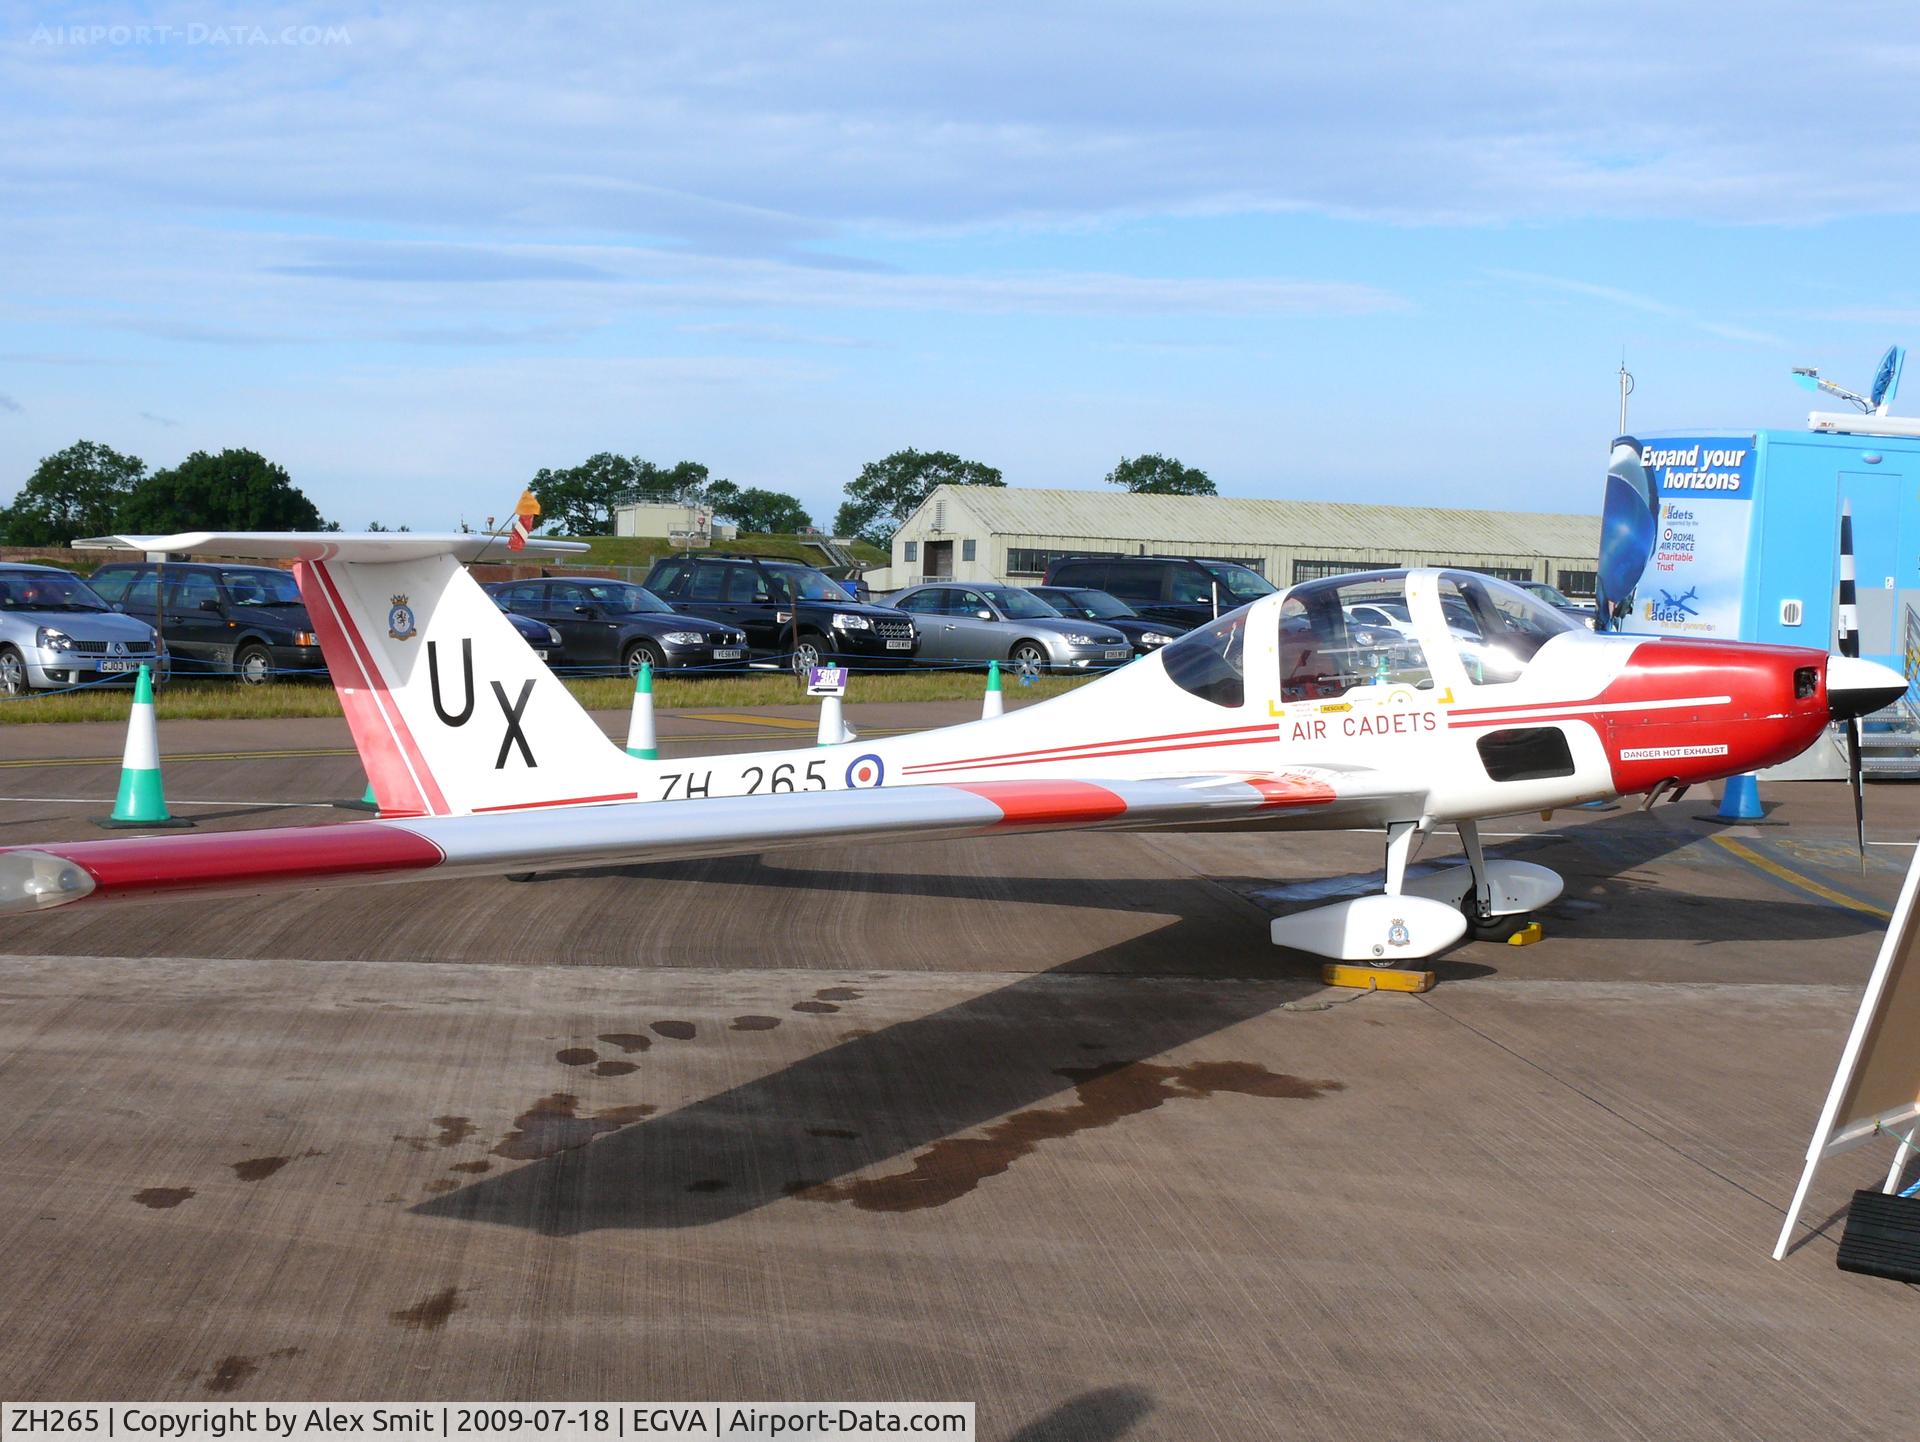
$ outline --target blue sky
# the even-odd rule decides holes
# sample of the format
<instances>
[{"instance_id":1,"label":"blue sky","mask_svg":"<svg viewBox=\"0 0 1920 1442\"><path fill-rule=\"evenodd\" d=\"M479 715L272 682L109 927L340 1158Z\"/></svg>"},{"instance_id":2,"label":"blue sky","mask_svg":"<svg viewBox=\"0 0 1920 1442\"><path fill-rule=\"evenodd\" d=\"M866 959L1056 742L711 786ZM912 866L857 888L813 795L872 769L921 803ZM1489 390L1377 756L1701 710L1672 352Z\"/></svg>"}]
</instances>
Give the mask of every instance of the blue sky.
<instances>
[{"instance_id":1,"label":"blue sky","mask_svg":"<svg viewBox=\"0 0 1920 1442\"><path fill-rule=\"evenodd\" d=\"M1597 510L1622 348L1637 379L1632 428L1799 426L1809 401L1786 377L1800 363L1861 387L1886 344L1920 340L1920 20L1910 4L1460 4L824 3L706 2L575 6L0 6L0 499L46 454L84 436L168 465L194 448L250 445L284 464L333 519L435 526L502 513L534 470L611 449L798 493L824 525L860 464L903 446L949 449L999 466L1013 485L1096 486L1120 455L1159 449L1208 470L1225 494Z\"/></svg>"}]
</instances>

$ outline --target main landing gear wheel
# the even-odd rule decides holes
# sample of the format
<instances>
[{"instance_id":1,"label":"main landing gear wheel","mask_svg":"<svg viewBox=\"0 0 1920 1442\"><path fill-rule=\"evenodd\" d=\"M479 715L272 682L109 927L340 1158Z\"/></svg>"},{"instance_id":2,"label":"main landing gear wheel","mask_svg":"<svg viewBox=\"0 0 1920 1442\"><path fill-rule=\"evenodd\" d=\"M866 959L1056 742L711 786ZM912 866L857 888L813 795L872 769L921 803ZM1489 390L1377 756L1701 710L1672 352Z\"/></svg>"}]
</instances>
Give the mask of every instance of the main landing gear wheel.
<instances>
[{"instance_id":1,"label":"main landing gear wheel","mask_svg":"<svg viewBox=\"0 0 1920 1442\"><path fill-rule=\"evenodd\" d=\"M1471 907L1472 898L1470 893L1463 910L1467 916L1468 932L1472 939L1503 944L1534 922L1533 913L1520 913L1482 917L1475 915Z\"/></svg>"}]
</instances>

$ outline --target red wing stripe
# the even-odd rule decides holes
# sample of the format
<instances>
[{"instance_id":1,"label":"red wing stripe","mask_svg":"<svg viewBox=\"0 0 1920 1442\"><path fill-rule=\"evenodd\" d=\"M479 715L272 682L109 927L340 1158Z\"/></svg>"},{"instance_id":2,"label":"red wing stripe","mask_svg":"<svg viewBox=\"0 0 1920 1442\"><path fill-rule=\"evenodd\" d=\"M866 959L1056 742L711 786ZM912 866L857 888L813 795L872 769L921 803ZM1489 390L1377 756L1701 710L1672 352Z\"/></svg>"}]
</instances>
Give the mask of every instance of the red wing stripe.
<instances>
[{"instance_id":1,"label":"red wing stripe","mask_svg":"<svg viewBox=\"0 0 1920 1442\"><path fill-rule=\"evenodd\" d=\"M905 768L910 771L931 772L996 768L1009 766L1036 765L1085 760L1096 760L1129 755L1214 748L1224 746L1244 746L1256 744L1269 738L1254 736L1202 742L1183 743L1174 745L1134 747L1129 749L1079 752L1062 755L979 762L952 762Z\"/></svg>"},{"instance_id":2,"label":"red wing stripe","mask_svg":"<svg viewBox=\"0 0 1920 1442\"><path fill-rule=\"evenodd\" d=\"M1261 809L1292 806L1326 804L1337 800L1337 792L1324 782L1292 775L1262 775L1245 777L1245 783L1263 796Z\"/></svg>"},{"instance_id":3,"label":"red wing stripe","mask_svg":"<svg viewBox=\"0 0 1920 1442\"><path fill-rule=\"evenodd\" d=\"M903 768L906 773L961 767L984 763L1026 759L1074 759L1055 756L1051 753L1097 754L1109 747L1134 747L1149 742L1172 741L1253 733L1256 738L1261 735L1277 735L1279 727L1273 721L1255 725L1221 728L1083 743L1002 753L993 753L960 761L910 765ZM1125 751L1111 754L1130 754Z\"/></svg>"},{"instance_id":4,"label":"red wing stripe","mask_svg":"<svg viewBox=\"0 0 1920 1442\"><path fill-rule=\"evenodd\" d=\"M84 868L95 880L98 894L160 894L206 887L235 888L293 882L313 878L425 869L440 865L445 853L433 841L400 827L362 822L336 825L48 844L34 849L60 855Z\"/></svg>"},{"instance_id":5,"label":"red wing stripe","mask_svg":"<svg viewBox=\"0 0 1920 1442\"><path fill-rule=\"evenodd\" d=\"M635 801L639 800L637 792L624 793L511 803L475 807L474 812L481 813L585 805L601 803Z\"/></svg>"},{"instance_id":6,"label":"red wing stripe","mask_svg":"<svg viewBox=\"0 0 1920 1442\"><path fill-rule=\"evenodd\" d=\"M1068 781L1009 781L968 784L955 783L954 789L967 791L991 802L1003 812L999 826L1041 826L1080 823L1109 819L1126 813L1127 804L1117 793L1091 783Z\"/></svg>"}]
</instances>

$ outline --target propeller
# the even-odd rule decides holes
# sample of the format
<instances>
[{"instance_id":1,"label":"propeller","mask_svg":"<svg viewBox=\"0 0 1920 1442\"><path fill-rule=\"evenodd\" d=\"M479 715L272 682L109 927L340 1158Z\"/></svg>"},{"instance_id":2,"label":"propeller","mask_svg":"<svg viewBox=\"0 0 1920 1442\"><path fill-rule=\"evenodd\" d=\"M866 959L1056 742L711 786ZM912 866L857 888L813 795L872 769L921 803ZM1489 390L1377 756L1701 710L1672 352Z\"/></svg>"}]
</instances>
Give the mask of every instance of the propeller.
<instances>
[{"instance_id":1,"label":"propeller","mask_svg":"<svg viewBox=\"0 0 1920 1442\"><path fill-rule=\"evenodd\" d=\"M1840 522L1839 545L1838 647L1842 657L1858 658L1860 649L1857 610L1856 572L1850 503L1843 499ZM1846 719L1848 773L1856 821L1856 838L1862 870L1865 862L1864 834L1864 798L1861 765L1861 730L1858 716L1850 713Z\"/></svg>"}]
</instances>

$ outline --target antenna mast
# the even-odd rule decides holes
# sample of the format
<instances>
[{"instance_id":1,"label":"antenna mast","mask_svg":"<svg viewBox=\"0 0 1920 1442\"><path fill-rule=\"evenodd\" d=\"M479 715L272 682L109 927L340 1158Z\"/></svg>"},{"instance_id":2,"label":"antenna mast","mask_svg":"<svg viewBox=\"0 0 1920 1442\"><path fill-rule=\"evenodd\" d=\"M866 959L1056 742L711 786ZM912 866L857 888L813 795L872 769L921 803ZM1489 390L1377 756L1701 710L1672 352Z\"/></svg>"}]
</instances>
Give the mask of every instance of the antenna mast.
<instances>
[{"instance_id":1,"label":"antenna mast","mask_svg":"<svg viewBox=\"0 0 1920 1442\"><path fill-rule=\"evenodd\" d=\"M1619 415L1616 435L1627 435L1627 416L1628 398L1634 389L1634 378L1625 367L1624 349L1618 373L1619 393Z\"/></svg>"}]
</instances>

